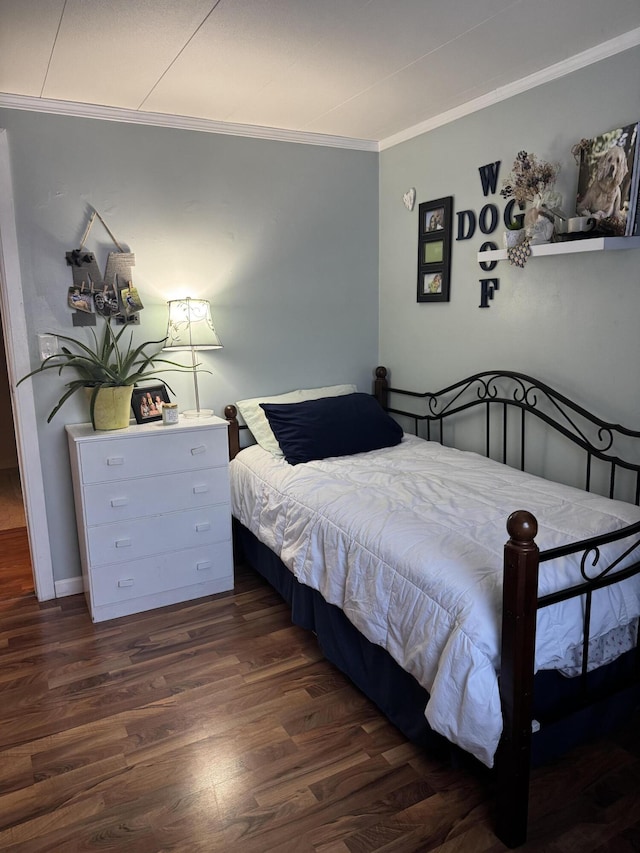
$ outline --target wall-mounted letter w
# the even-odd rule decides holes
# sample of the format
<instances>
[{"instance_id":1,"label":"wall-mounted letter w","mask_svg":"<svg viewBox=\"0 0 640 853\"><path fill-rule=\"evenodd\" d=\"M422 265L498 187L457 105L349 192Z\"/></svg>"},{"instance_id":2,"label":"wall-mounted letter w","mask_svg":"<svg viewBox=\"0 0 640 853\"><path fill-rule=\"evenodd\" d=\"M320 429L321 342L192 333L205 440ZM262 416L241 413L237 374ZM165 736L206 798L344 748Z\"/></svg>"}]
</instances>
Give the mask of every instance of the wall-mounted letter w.
<instances>
[{"instance_id":1,"label":"wall-mounted letter w","mask_svg":"<svg viewBox=\"0 0 640 853\"><path fill-rule=\"evenodd\" d=\"M484 165L479 167L479 171L484 195L486 197L490 192L495 194L501 160L496 162Z\"/></svg>"}]
</instances>

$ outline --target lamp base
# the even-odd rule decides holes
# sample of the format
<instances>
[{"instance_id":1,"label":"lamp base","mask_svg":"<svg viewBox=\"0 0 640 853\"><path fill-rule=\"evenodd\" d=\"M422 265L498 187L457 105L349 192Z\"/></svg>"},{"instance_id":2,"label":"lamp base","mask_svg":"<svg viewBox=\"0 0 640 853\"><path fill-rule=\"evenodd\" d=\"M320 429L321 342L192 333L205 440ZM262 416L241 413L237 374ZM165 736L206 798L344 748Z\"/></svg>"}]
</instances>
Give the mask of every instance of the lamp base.
<instances>
[{"instance_id":1,"label":"lamp base","mask_svg":"<svg viewBox=\"0 0 640 853\"><path fill-rule=\"evenodd\" d=\"M202 409L198 410L194 409L195 410L187 410L180 413L186 418L209 418L214 415L214 411L211 409Z\"/></svg>"}]
</instances>

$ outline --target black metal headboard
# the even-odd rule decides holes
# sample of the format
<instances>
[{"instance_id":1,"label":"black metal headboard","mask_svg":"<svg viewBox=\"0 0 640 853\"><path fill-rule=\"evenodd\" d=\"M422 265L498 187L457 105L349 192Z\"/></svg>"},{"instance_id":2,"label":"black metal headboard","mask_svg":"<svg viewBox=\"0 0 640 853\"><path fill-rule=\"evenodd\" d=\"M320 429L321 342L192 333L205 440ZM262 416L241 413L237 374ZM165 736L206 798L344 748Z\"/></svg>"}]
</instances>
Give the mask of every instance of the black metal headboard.
<instances>
[{"instance_id":1,"label":"black metal headboard","mask_svg":"<svg viewBox=\"0 0 640 853\"><path fill-rule=\"evenodd\" d=\"M445 443L445 421L479 406L485 407L484 428L484 454L526 471L527 432L532 418L545 424L585 453L586 463L582 468L584 481L576 484L588 491L596 491L640 504L640 432L603 420L544 383L524 374L510 371L487 371L476 374L436 392L415 392L393 387L389 382L386 367L377 367L375 373L374 394L384 408L399 419L412 421L414 433ZM600 468L594 477L594 460L606 465L606 475ZM406 406L400 404L401 397L406 401Z\"/></svg>"}]
</instances>

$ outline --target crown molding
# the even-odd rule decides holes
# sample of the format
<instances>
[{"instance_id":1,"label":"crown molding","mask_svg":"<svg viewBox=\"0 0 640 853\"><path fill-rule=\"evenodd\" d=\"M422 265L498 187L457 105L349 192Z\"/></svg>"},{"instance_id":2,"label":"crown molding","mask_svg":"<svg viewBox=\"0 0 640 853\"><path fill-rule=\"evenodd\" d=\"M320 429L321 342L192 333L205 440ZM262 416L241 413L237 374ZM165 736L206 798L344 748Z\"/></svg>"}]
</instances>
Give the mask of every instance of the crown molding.
<instances>
[{"instance_id":1,"label":"crown molding","mask_svg":"<svg viewBox=\"0 0 640 853\"><path fill-rule=\"evenodd\" d=\"M75 117L187 130L320 146L378 152L378 141L291 130L218 121L185 116L143 111L21 95L0 93L0 108L22 110Z\"/></svg>"},{"instance_id":2,"label":"crown molding","mask_svg":"<svg viewBox=\"0 0 640 853\"><path fill-rule=\"evenodd\" d=\"M640 44L640 27L588 50L504 86L497 88L493 91L386 138L379 142L379 151L390 148L444 125L541 85L559 78Z\"/></svg>"},{"instance_id":3,"label":"crown molding","mask_svg":"<svg viewBox=\"0 0 640 853\"><path fill-rule=\"evenodd\" d=\"M640 45L640 27L624 34L490 92L379 141L227 122L191 117L20 95L0 93L0 108L14 109L76 117L171 128L328 147L375 152L383 151L456 120L619 53Z\"/></svg>"}]
</instances>

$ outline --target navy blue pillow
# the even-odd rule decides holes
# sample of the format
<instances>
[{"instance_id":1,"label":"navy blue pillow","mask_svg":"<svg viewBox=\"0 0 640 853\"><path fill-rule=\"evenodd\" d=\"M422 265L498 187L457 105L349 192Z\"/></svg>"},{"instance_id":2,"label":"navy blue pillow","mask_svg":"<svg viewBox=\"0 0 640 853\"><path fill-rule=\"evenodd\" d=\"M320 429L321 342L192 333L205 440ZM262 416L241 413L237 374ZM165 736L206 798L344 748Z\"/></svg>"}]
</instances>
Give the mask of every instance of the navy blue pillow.
<instances>
[{"instance_id":1,"label":"navy blue pillow","mask_svg":"<svg viewBox=\"0 0 640 853\"><path fill-rule=\"evenodd\" d=\"M340 396L323 398L295 403L260 403L286 459L292 465L333 456L344 456L395 445L401 442L404 430L382 408L374 397L364 393L356 393Z\"/></svg>"}]
</instances>

